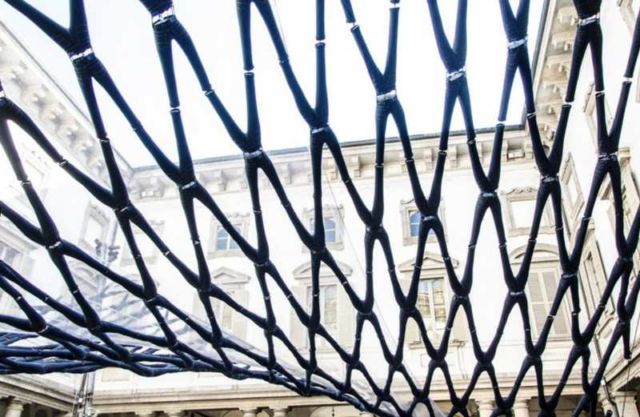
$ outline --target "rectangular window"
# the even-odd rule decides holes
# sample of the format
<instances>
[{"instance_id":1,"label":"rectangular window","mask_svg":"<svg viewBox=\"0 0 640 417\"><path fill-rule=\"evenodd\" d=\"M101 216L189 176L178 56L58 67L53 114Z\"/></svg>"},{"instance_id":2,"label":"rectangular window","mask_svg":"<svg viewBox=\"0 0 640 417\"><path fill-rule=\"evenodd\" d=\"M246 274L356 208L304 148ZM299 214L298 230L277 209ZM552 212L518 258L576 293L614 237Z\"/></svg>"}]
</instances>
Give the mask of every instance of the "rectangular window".
<instances>
[{"instance_id":1,"label":"rectangular window","mask_svg":"<svg viewBox=\"0 0 640 417\"><path fill-rule=\"evenodd\" d=\"M321 322L326 329L332 336L336 336L338 316L337 311L337 289L336 285L326 285L324 286L320 286L319 291L319 301ZM313 301L312 286L307 287L306 302L308 311L311 312Z\"/></svg>"},{"instance_id":2,"label":"rectangular window","mask_svg":"<svg viewBox=\"0 0 640 417\"><path fill-rule=\"evenodd\" d=\"M412 209L408 211L409 236L412 238L417 238L419 234L420 227L422 219L421 213L418 210ZM435 234L434 230L430 229L427 236L431 236Z\"/></svg>"},{"instance_id":3,"label":"rectangular window","mask_svg":"<svg viewBox=\"0 0 640 417\"><path fill-rule=\"evenodd\" d=\"M325 243L336 243L338 240L338 234L336 218L332 215L324 216L324 225L325 239ZM309 219L309 232L313 233L315 226L315 222L313 217Z\"/></svg>"},{"instance_id":4,"label":"rectangular window","mask_svg":"<svg viewBox=\"0 0 640 417\"><path fill-rule=\"evenodd\" d=\"M0 259L10 266L15 266L19 260L20 252L12 247L11 247L4 243L0 241Z\"/></svg>"},{"instance_id":5,"label":"rectangular window","mask_svg":"<svg viewBox=\"0 0 640 417\"><path fill-rule=\"evenodd\" d=\"M532 265L527 284L529 294L530 318L532 329L537 338L543 328L548 316L555 297L558 285L558 276L557 269L553 267L536 266ZM556 314L551 330L550 335L558 337L567 337L570 333L570 323L566 303L567 292Z\"/></svg>"},{"instance_id":6,"label":"rectangular window","mask_svg":"<svg viewBox=\"0 0 640 417\"><path fill-rule=\"evenodd\" d=\"M215 248L219 251L234 250L239 248L238 244L233 240L228 232L224 229L222 225L218 225L216 229L216 243ZM238 233L241 233L241 224L233 224L233 226Z\"/></svg>"},{"instance_id":7,"label":"rectangular window","mask_svg":"<svg viewBox=\"0 0 640 417\"><path fill-rule=\"evenodd\" d=\"M419 284L417 303L417 307L427 327L432 326L436 328L443 328L446 322L446 306L444 292L444 277L422 279Z\"/></svg>"}]
</instances>

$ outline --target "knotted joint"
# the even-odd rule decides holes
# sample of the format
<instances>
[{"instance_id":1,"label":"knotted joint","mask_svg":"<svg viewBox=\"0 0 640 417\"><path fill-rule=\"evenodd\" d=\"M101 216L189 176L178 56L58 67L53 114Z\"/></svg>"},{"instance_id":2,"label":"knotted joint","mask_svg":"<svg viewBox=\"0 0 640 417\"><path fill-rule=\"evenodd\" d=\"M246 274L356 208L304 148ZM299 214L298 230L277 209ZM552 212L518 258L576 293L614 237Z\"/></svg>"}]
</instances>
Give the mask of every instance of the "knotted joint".
<instances>
[{"instance_id":1,"label":"knotted joint","mask_svg":"<svg viewBox=\"0 0 640 417\"><path fill-rule=\"evenodd\" d=\"M555 175L542 175L541 177L541 181L544 183L550 183L557 182L558 180L558 178L557 174Z\"/></svg>"},{"instance_id":2,"label":"knotted joint","mask_svg":"<svg viewBox=\"0 0 640 417\"><path fill-rule=\"evenodd\" d=\"M447 78L449 82L452 82L466 75L466 66L463 66L463 67L459 69L452 72L447 73Z\"/></svg>"},{"instance_id":3,"label":"knotted joint","mask_svg":"<svg viewBox=\"0 0 640 417\"><path fill-rule=\"evenodd\" d=\"M482 198L489 199L496 198L497 196L496 192L494 191L486 191L481 193Z\"/></svg>"},{"instance_id":4,"label":"knotted joint","mask_svg":"<svg viewBox=\"0 0 640 417\"><path fill-rule=\"evenodd\" d=\"M196 181L192 181L187 184L181 186L180 189L180 190L184 191L194 187L196 186Z\"/></svg>"},{"instance_id":5,"label":"knotted joint","mask_svg":"<svg viewBox=\"0 0 640 417\"><path fill-rule=\"evenodd\" d=\"M512 297L517 298L515 297L520 297L524 295L524 290L519 290L521 291L510 291L509 295Z\"/></svg>"},{"instance_id":6,"label":"knotted joint","mask_svg":"<svg viewBox=\"0 0 640 417\"><path fill-rule=\"evenodd\" d=\"M317 39L315 43L316 47L324 46L326 43L326 39L322 38L324 39Z\"/></svg>"},{"instance_id":7,"label":"knotted joint","mask_svg":"<svg viewBox=\"0 0 640 417\"><path fill-rule=\"evenodd\" d=\"M258 148L257 150L249 152L243 152L243 156L245 160L248 160L256 158L262 156L263 152L263 150L262 148Z\"/></svg>"},{"instance_id":8,"label":"knotted joint","mask_svg":"<svg viewBox=\"0 0 640 417\"><path fill-rule=\"evenodd\" d=\"M514 40L508 42L507 46L509 50L513 50L527 44L528 38L527 34L524 37L520 39Z\"/></svg>"},{"instance_id":9,"label":"knotted joint","mask_svg":"<svg viewBox=\"0 0 640 417\"><path fill-rule=\"evenodd\" d=\"M31 181L28 179L24 179L26 180L21 180L19 181L20 183L23 187L26 186L31 185Z\"/></svg>"},{"instance_id":10,"label":"knotted joint","mask_svg":"<svg viewBox=\"0 0 640 417\"><path fill-rule=\"evenodd\" d=\"M561 279L566 280L573 280L578 277L576 272L566 272L568 273L564 273L561 275Z\"/></svg>"},{"instance_id":11,"label":"knotted joint","mask_svg":"<svg viewBox=\"0 0 640 417\"><path fill-rule=\"evenodd\" d=\"M353 31L357 30L359 27L358 23L354 21L352 22L348 22L348 23L350 26L350 30Z\"/></svg>"},{"instance_id":12,"label":"knotted joint","mask_svg":"<svg viewBox=\"0 0 640 417\"><path fill-rule=\"evenodd\" d=\"M49 325L47 324L42 328L41 329L34 331L38 334L42 334L48 331L49 329Z\"/></svg>"},{"instance_id":13,"label":"knotted joint","mask_svg":"<svg viewBox=\"0 0 640 417\"><path fill-rule=\"evenodd\" d=\"M497 120L496 122L496 126L505 126L506 122L505 120Z\"/></svg>"},{"instance_id":14,"label":"knotted joint","mask_svg":"<svg viewBox=\"0 0 640 417\"><path fill-rule=\"evenodd\" d=\"M617 152L614 152L610 153L600 153L598 157L599 160L604 161L613 161L617 160Z\"/></svg>"},{"instance_id":15,"label":"knotted joint","mask_svg":"<svg viewBox=\"0 0 640 417\"><path fill-rule=\"evenodd\" d=\"M585 18L578 19L577 24L577 26L582 27L596 22L599 21L600 17L600 13L597 13L593 15Z\"/></svg>"},{"instance_id":16,"label":"knotted joint","mask_svg":"<svg viewBox=\"0 0 640 417\"><path fill-rule=\"evenodd\" d=\"M167 21L173 17L175 16L175 10L173 6L172 6L167 9L157 14L152 16L151 21L152 21L152 25L155 26L159 25Z\"/></svg>"},{"instance_id":17,"label":"knotted joint","mask_svg":"<svg viewBox=\"0 0 640 417\"><path fill-rule=\"evenodd\" d=\"M376 99L378 103L384 103L384 102L396 99L397 95L397 93L395 89L389 91L388 92L377 95Z\"/></svg>"},{"instance_id":18,"label":"knotted joint","mask_svg":"<svg viewBox=\"0 0 640 417\"><path fill-rule=\"evenodd\" d=\"M151 303L153 303L158 297L157 293L156 295L148 299L145 299L144 302L148 304Z\"/></svg>"},{"instance_id":19,"label":"knotted joint","mask_svg":"<svg viewBox=\"0 0 640 417\"><path fill-rule=\"evenodd\" d=\"M526 115L527 119L531 119L535 117L536 117L536 113L535 111L533 112L527 113Z\"/></svg>"},{"instance_id":20,"label":"knotted joint","mask_svg":"<svg viewBox=\"0 0 640 417\"><path fill-rule=\"evenodd\" d=\"M69 58L73 64L75 62L86 58L94 54L92 48L88 48L83 51L78 53L73 54L69 54Z\"/></svg>"}]
</instances>

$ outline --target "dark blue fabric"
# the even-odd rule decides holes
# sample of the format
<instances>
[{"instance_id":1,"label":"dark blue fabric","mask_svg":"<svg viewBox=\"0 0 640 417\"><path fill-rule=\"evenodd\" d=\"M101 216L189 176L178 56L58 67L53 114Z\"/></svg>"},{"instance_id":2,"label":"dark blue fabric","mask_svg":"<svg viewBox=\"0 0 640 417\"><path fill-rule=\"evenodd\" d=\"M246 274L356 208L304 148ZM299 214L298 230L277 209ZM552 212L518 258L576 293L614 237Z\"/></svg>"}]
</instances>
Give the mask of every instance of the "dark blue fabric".
<instances>
[{"instance_id":1,"label":"dark blue fabric","mask_svg":"<svg viewBox=\"0 0 640 417\"><path fill-rule=\"evenodd\" d=\"M322 394L383 416L410 416L421 403L433 414L430 392L435 372L443 373L452 407L448 415L469 415L468 404L483 373L491 380L495 401L494 416L509 414L524 379L532 367L538 382L540 416L554 416L570 372L579 365L584 393L573 415L588 411L595 416L598 390L615 347L621 342L626 356L630 355L630 325L640 287L640 278L631 283L632 259L640 231L640 214L636 213L630 230L623 230L620 166L616 158L631 82L624 80L613 121L608 127L605 115L601 26L597 17L601 1L574 0L579 21L565 100L550 150L543 143L537 122L527 38L530 0L521 0L515 12L507 0L498 0L508 51L491 159L485 170L478 150L466 70L468 0L458 0L453 40L447 37L437 0L426 0L441 61L447 73L443 120L433 176L427 193L417 167L401 100L396 91L401 0L390 0L387 53L383 67L374 61L350 0L339 1L376 95L374 191L372 201L366 202L353 182L337 136L330 126L329 93L326 76L325 0L316 0L315 95L313 102L299 84L268 0L236 0L245 78L247 125L241 128L214 89L189 33L174 13L172 0L140 0L152 17L151 29L162 68L179 159L176 164L160 150L91 48L83 0L70 0L71 17L69 29L62 27L23 0L6 0L59 45L71 58L100 145L110 186L99 184L64 157L25 112L6 97L0 98L0 142L35 216L35 224L0 200L0 210L28 239L45 248L77 305L75 309L53 298L0 260L0 288L16 301L25 317L0 316L0 322L18 330L14 333L0 333L0 374L62 372L83 373L114 365L147 376L184 371L219 372L236 379L256 378L282 385L302 395ZM100 203L113 209L140 276L140 284L108 268L64 238L28 178L7 124L12 121ZM310 129L309 144L313 185L313 230L309 232L292 205L268 153L262 147L252 42L252 13L265 24L295 105ZM179 87L172 58L177 50L185 54L210 105L245 158L245 171L258 241L253 246L235 228L197 178L181 116ZM197 264L194 270L172 252L132 201L117 162L94 90L96 82L105 90L167 178L177 186ZM259 171L268 179L300 240L310 251L312 294L320 293L320 266L330 268L350 300L357 318L351 351L340 344L322 324L319 297L314 295L310 314L292 292L271 257L261 206ZM521 77L532 150L541 177L528 244L518 271L510 265L498 188L500 183L505 123L515 75ZM558 178L564 151L564 140L582 62L589 48L595 77L599 155L581 222L571 246L565 238L562 213L562 191ZM479 190L465 265L459 275L451 260L439 212L452 117L457 102L462 112L473 175ZM421 217L414 271L407 292L401 288L384 219L384 186L386 131L390 120L397 126L413 197ZM322 183L324 150L329 151L360 220L365 226L365 293L359 297L325 243ZM206 207L255 266L255 276L264 300L264 316L237 302L212 281L195 218L195 204ZM608 277L599 305L585 325L578 321L580 307L578 270L596 197L607 179L614 199L617 260ZM472 305L469 296L474 283L475 248L486 216L492 217L497 236L505 284L508 288L496 334L486 349L481 347L475 328L476 311L484 305ZM532 338L526 287L544 208L549 199L552 204L562 276L547 320L536 341ZM78 287L69 260L84 264L143 303L160 331L151 335L101 317ZM435 345L416 305L426 240L432 232L437 239L453 296L442 341ZM205 327L160 294L135 239L133 227L140 228L198 295L209 320ZM544 388L542 359L556 314L563 299L569 298L573 309L571 338L573 343L561 381L549 392ZM510 387L499 386L493 362L507 321L515 309L522 316L526 353L518 375ZM374 251L377 244L384 256L399 313L400 340L388 341L374 307L374 278ZM476 365L464 392L455 391L446 359L453 323L461 313L466 317ZM214 314L212 300L223 302L264 331L267 352L259 352L225 333ZM293 312L308 331L309 355L303 355L276 320L269 288L283 292ZM410 319L417 324L429 360L425 385L419 386L404 363L405 332ZM606 302L619 285L617 308L618 322L599 364L591 364L591 345ZM377 381L360 359L364 325L371 325L389 368L384 381ZM347 376L341 380L318 365L317 338L324 339L343 361ZM640 45L640 26L637 20L624 77L633 76ZM215 353L200 351L180 338L184 332L175 330L175 322L199 336ZM393 378L402 378L409 387L413 399L406 405L392 394ZM280 363L274 347L279 342L292 354L301 372L297 373ZM17 345L27 337L49 340L36 348ZM63 322L47 320L45 307L61 316ZM363 376L367 387L355 385L354 374ZM83 330L82 337L69 330L71 326ZM35 308L25 296L40 301ZM597 368L592 376L587 372L589 365Z\"/></svg>"}]
</instances>

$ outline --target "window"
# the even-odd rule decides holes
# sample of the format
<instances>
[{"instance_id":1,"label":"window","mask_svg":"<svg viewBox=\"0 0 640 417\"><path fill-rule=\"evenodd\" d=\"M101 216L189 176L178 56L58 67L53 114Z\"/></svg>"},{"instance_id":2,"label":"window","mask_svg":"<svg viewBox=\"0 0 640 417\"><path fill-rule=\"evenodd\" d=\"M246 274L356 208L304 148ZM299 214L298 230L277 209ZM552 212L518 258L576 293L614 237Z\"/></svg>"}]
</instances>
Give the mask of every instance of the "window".
<instances>
[{"instance_id":1,"label":"window","mask_svg":"<svg viewBox=\"0 0 640 417\"><path fill-rule=\"evenodd\" d=\"M337 243L338 232L337 227L337 222L334 216L330 215L324 217L324 225L325 243L328 244ZM315 222L312 217L309 221L309 231L313 233L315 226Z\"/></svg>"},{"instance_id":2,"label":"window","mask_svg":"<svg viewBox=\"0 0 640 417\"><path fill-rule=\"evenodd\" d=\"M10 266L15 267L20 259L20 252L16 249L6 244L7 243L0 242L0 259Z\"/></svg>"},{"instance_id":3,"label":"window","mask_svg":"<svg viewBox=\"0 0 640 417\"><path fill-rule=\"evenodd\" d=\"M420 212L416 207L413 199L401 201L400 213L401 217L403 234L403 241L404 245L413 245L417 244L422 217ZM437 239L434 231L431 228L428 233L427 243L437 243ZM441 202L438 212L438 216L443 224L443 228L445 228L443 203Z\"/></svg>"},{"instance_id":4,"label":"window","mask_svg":"<svg viewBox=\"0 0 640 417\"><path fill-rule=\"evenodd\" d=\"M218 286L234 300L241 305L249 305L249 293L247 286L250 280L250 276L229 268L221 267L211 273L213 283ZM211 306L217 323L223 332L242 339L246 338L247 328L247 321L246 317L235 311L232 307L216 298L210 298ZM193 303L193 310L194 316L203 322L208 324L208 318L203 304L198 294L194 294Z\"/></svg>"},{"instance_id":5,"label":"window","mask_svg":"<svg viewBox=\"0 0 640 417\"><path fill-rule=\"evenodd\" d=\"M408 216L409 214L409 224L410 236L413 237L417 237L419 234L420 225L421 221L421 215L419 211L415 210L410 210ZM434 231L430 231L431 234Z\"/></svg>"},{"instance_id":6,"label":"window","mask_svg":"<svg viewBox=\"0 0 640 417\"><path fill-rule=\"evenodd\" d=\"M439 278L421 279L419 285L418 292L417 307L424 321L427 328L435 328L440 329L444 328L446 322L447 310L444 293L444 278L440 277Z\"/></svg>"},{"instance_id":7,"label":"window","mask_svg":"<svg viewBox=\"0 0 640 417\"><path fill-rule=\"evenodd\" d=\"M562 204L565 226L570 237L573 234L578 224L581 209L584 205L584 197L581 189L572 155L570 153L561 170L560 178L562 189Z\"/></svg>"},{"instance_id":8,"label":"window","mask_svg":"<svg viewBox=\"0 0 640 417\"><path fill-rule=\"evenodd\" d=\"M509 236L529 235L532 224L536 205L537 189L533 187L517 187L507 192L502 194L507 203L505 207L507 211L505 216L508 229ZM549 199L543 210L540 222L540 233L554 233L554 221Z\"/></svg>"},{"instance_id":9,"label":"window","mask_svg":"<svg viewBox=\"0 0 640 417\"><path fill-rule=\"evenodd\" d=\"M341 206L337 207L328 205L323 208L323 220L325 240L326 245L329 249L342 250L344 246L343 237L343 210ZM315 214L313 209L304 209L302 216L308 228L309 232L313 233L315 225ZM303 251L307 250L306 246L303 246Z\"/></svg>"},{"instance_id":10,"label":"window","mask_svg":"<svg viewBox=\"0 0 640 417\"><path fill-rule=\"evenodd\" d=\"M623 208L622 213L623 225L625 233L628 233L633 222L635 212L640 208L640 194L635 177L630 165L630 151L628 147L622 147L618 153L618 159L620 164L621 184L621 192ZM614 200L611 188L611 182L607 176L602 188L601 198L609 203L608 211L612 232L615 231L615 209ZM633 257L633 273L631 277L635 277L638 272L637 267L640 263L640 248L637 248Z\"/></svg>"},{"instance_id":11,"label":"window","mask_svg":"<svg viewBox=\"0 0 640 417\"><path fill-rule=\"evenodd\" d=\"M533 264L529 274L527 286L529 294L530 318L533 332L537 337L542 330L549 314L558 286L559 280L557 268L549 266L539 266L533 267ZM567 337L570 335L570 324L564 299L554 319L554 323L551 329L550 336Z\"/></svg>"},{"instance_id":12,"label":"window","mask_svg":"<svg viewBox=\"0 0 640 417\"><path fill-rule=\"evenodd\" d=\"M319 287L318 298L321 322L331 337L345 347L353 345L355 334L355 320L356 312L345 291L341 288L335 275L326 265L321 264L319 275ZM295 268L293 274L295 281L291 288L296 300L306 309L307 313L311 313L313 302L312 285L311 281L312 269L310 261ZM300 321L296 313L291 308L290 323L290 336L293 344L309 348L308 330ZM347 278L352 274L352 268L336 259L337 264ZM322 337L316 337L316 346L327 351L330 347L329 343Z\"/></svg>"},{"instance_id":13,"label":"window","mask_svg":"<svg viewBox=\"0 0 640 417\"><path fill-rule=\"evenodd\" d=\"M336 335L338 324L337 301L337 289L336 285L324 285L319 288L319 302L321 322L327 331L332 335ZM310 314L313 304L312 286L307 286L306 302L307 310Z\"/></svg>"},{"instance_id":14,"label":"window","mask_svg":"<svg viewBox=\"0 0 640 417\"><path fill-rule=\"evenodd\" d=\"M132 229L134 239L135 239L138 249L145 262L153 262L156 258L158 256L159 250L150 238L140 229L134 226ZM122 253L122 264L132 264L134 261L129 247L125 240L123 252ZM149 224L160 237L164 228L164 222L160 221L150 220Z\"/></svg>"},{"instance_id":15,"label":"window","mask_svg":"<svg viewBox=\"0 0 640 417\"><path fill-rule=\"evenodd\" d=\"M231 238L230 234L226 231L222 225L218 225L216 229L216 242L215 247L216 251L222 251L239 249L238 244ZM233 224L234 229L240 233L241 233L241 227L237 224Z\"/></svg>"},{"instance_id":16,"label":"window","mask_svg":"<svg viewBox=\"0 0 640 417\"><path fill-rule=\"evenodd\" d=\"M234 240L226 229L215 218L211 224L208 252L209 256L217 257L234 256L242 255L238 243ZM244 214L232 213L234 214L226 215L233 228L243 237L247 236L249 223L249 214Z\"/></svg>"},{"instance_id":17,"label":"window","mask_svg":"<svg viewBox=\"0 0 640 417\"><path fill-rule=\"evenodd\" d=\"M445 265L441 255L437 253L425 252L422 263L418 286L418 296L416 302L416 307L420 314L429 337L432 342L437 344L441 340L448 316L450 297L448 284L446 280L447 274ZM465 315L460 310L455 319L452 327L451 342L462 344L466 341L468 335L467 330L468 326ZM400 282L402 289L406 295L415 271L415 261L413 257L397 266L400 273ZM415 320L409 320L405 335L410 347L422 347L421 334ZM458 267L459 262L451 258L451 264L454 269Z\"/></svg>"},{"instance_id":18,"label":"window","mask_svg":"<svg viewBox=\"0 0 640 417\"><path fill-rule=\"evenodd\" d=\"M545 324L556 295L560 277L560 272L558 266L558 257L554 247L543 243L538 243L531 264L526 289L528 300L531 329L534 340L539 336ZM566 292L555 316L549 335L551 337L562 339L566 339L570 337L571 330L569 300L570 294ZM526 249L526 245L517 249L511 254L512 266L515 272L519 269Z\"/></svg>"},{"instance_id":19,"label":"window","mask_svg":"<svg viewBox=\"0 0 640 417\"><path fill-rule=\"evenodd\" d=\"M91 204L87 209L80 236L80 246L91 254L96 254L96 241L105 242L107 235L107 227L109 223L109 220L106 214L98 206Z\"/></svg>"}]
</instances>

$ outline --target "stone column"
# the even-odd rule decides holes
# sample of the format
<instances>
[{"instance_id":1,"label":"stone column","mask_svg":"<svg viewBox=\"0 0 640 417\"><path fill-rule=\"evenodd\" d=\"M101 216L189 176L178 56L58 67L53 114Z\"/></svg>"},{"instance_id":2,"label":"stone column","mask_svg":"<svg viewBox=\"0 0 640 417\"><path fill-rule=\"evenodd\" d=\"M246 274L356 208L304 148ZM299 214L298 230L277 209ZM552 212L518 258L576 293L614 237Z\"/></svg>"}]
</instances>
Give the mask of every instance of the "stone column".
<instances>
[{"instance_id":1,"label":"stone column","mask_svg":"<svg viewBox=\"0 0 640 417\"><path fill-rule=\"evenodd\" d=\"M134 410L136 417L154 417L154 411L150 410Z\"/></svg>"},{"instance_id":2,"label":"stone column","mask_svg":"<svg viewBox=\"0 0 640 417\"><path fill-rule=\"evenodd\" d=\"M530 417L529 411L528 402L527 400L516 400L513 406L513 416L516 417Z\"/></svg>"},{"instance_id":3,"label":"stone column","mask_svg":"<svg viewBox=\"0 0 640 417\"><path fill-rule=\"evenodd\" d=\"M287 417L289 409L288 407L286 408L273 408L273 417Z\"/></svg>"},{"instance_id":4,"label":"stone column","mask_svg":"<svg viewBox=\"0 0 640 417\"><path fill-rule=\"evenodd\" d=\"M494 407L493 400L477 400L479 415L479 417L490 417L492 412L493 412Z\"/></svg>"},{"instance_id":5,"label":"stone column","mask_svg":"<svg viewBox=\"0 0 640 417\"><path fill-rule=\"evenodd\" d=\"M21 401L14 398L10 402L7 406L6 408L5 417L20 417L23 411L25 403Z\"/></svg>"},{"instance_id":6,"label":"stone column","mask_svg":"<svg viewBox=\"0 0 640 417\"><path fill-rule=\"evenodd\" d=\"M636 404L635 397L635 393L631 392L620 391L613 394L613 398L617 406L618 411L621 416L628 417L640 417Z\"/></svg>"},{"instance_id":7,"label":"stone column","mask_svg":"<svg viewBox=\"0 0 640 417\"><path fill-rule=\"evenodd\" d=\"M256 417L257 413L257 409L255 408L251 408L253 409L241 409L242 414L243 412L243 417Z\"/></svg>"}]
</instances>

